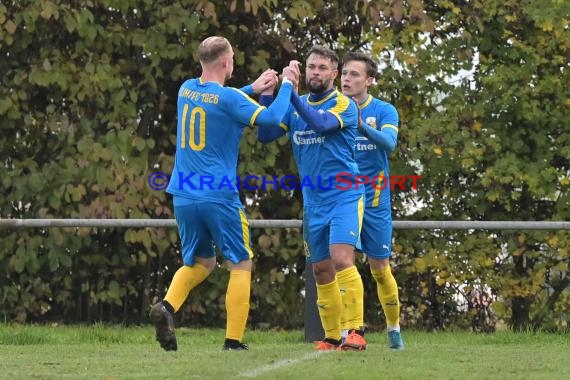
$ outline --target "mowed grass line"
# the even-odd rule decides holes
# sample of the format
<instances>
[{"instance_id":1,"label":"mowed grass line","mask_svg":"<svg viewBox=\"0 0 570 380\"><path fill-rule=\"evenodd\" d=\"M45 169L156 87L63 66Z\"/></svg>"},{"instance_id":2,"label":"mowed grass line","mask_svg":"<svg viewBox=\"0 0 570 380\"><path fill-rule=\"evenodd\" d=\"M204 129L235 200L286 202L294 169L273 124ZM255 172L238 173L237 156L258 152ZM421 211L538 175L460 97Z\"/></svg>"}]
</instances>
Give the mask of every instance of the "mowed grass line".
<instances>
[{"instance_id":1,"label":"mowed grass line","mask_svg":"<svg viewBox=\"0 0 570 380\"><path fill-rule=\"evenodd\" d=\"M224 330L192 329L178 328L179 351L165 353L154 340L154 330L149 327L107 327L99 325L84 327L62 326L55 327L34 326L0 325L0 379L225 379L229 378L256 379L412 379L417 380L426 378L453 379L567 379L570 365L570 334L524 333L503 332L492 334L475 334L463 332L432 333L404 331L405 351L395 352L386 348L386 336L382 333L366 334L369 345L366 351L316 353L311 345L303 342L303 332L247 331L246 340L250 347L249 352L221 352Z\"/></svg>"}]
</instances>

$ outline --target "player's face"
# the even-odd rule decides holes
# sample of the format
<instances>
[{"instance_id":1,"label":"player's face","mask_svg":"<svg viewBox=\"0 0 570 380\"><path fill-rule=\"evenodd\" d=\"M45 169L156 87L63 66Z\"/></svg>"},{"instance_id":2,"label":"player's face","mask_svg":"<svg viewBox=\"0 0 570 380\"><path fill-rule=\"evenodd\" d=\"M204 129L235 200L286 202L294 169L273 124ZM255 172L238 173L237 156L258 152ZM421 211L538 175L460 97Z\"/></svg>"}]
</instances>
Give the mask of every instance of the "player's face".
<instances>
[{"instance_id":1,"label":"player's face","mask_svg":"<svg viewBox=\"0 0 570 380\"><path fill-rule=\"evenodd\" d=\"M373 78L368 76L366 70L366 63L361 61L352 60L343 65L341 76L341 85L343 94L350 97L358 96L366 93L369 86L372 86Z\"/></svg>"},{"instance_id":2,"label":"player's face","mask_svg":"<svg viewBox=\"0 0 570 380\"><path fill-rule=\"evenodd\" d=\"M312 93L321 93L333 88L334 82L338 74L338 70L334 67L330 59L317 54L312 54L307 58L306 69L306 83L308 90Z\"/></svg>"}]
</instances>

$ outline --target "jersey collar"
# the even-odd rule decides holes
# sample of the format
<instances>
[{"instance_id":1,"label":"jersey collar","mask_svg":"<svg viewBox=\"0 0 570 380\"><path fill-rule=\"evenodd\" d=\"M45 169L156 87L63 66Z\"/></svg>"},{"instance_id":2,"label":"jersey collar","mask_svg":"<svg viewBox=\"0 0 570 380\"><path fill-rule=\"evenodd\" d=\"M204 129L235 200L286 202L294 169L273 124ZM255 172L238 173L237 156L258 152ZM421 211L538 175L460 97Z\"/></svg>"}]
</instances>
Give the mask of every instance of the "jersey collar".
<instances>
[{"instance_id":1,"label":"jersey collar","mask_svg":"<svg viewBox=\"0 0 570 380\"><path fill-rule=\"evenodd\" d=\"M320 104L324 102L333 96L336 91L336 89L334 88L330 90L323 93L318 94L310 93L307 100L309 104L315 105Z\"/></svg>"},{"instance_id":2,"label":"jersey collar","mask_svg":"<svg viewBox=\"0 0 570 380\"><path fill-rule=\"evenodd\" d=\"M360 109L364 109L365 107L369 105L372 100L373 96L369 94L365 101L358 105Z\"/></svg>"}]
</instances>

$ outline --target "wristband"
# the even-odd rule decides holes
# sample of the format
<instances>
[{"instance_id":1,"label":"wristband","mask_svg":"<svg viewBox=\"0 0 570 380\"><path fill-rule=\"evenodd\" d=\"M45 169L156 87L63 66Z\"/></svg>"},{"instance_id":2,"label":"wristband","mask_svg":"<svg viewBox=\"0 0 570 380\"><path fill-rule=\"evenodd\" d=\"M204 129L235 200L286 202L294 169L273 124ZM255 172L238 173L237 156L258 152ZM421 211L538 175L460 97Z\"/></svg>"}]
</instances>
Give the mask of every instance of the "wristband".
<instances>
[{"instance_id":1,"label":"wristband","mask_svg":"<svg viewBox=\"0 0 570 380\"><path fill-rule=\"evenodd\" d=\"M282 82L282 84L289 83L292 85L293 85L293 82L289 79L287 77L283 77Z\"/></svg>"}]
</instances>

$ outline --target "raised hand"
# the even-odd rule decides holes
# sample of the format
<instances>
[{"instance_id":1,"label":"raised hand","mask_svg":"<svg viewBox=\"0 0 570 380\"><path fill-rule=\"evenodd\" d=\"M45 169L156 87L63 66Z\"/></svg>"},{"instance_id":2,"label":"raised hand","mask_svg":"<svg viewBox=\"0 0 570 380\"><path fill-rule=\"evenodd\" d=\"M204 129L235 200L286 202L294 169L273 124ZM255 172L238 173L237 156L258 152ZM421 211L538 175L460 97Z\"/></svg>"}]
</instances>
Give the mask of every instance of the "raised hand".
<instances>
[{"instance_id":1,"label":"raised hand","mask_svg":"<svg viewBox=\"0 0 570 380\"><path fill-rule=\"evenodd\" d=\"M299 82L299 78L298 71L294 68L290 66L286 66L288 67L283 68L282 77L288 79L293 83L293 87L296 92L298 87Z\"/></svg>"},{"instance_id":2,"label":"raised hand","mask_svg":"<svg viewBox=\"0 0 570 380\"><path fill-rule=\"evenodd\" d=\"M279 80L276 71L272 69L267 69L252 83L252 87L253 91L257 94L272 95L277 84Z\"/></svg>"},{"instance_id":3,"label":"raised hand","mask_svg":"<svg viewBox=\"0 0 570 380\"><path fill-rule=\"evenodd\" d=\"M296 75L297 76L297 80L296 85L294 82L294 91L297 92L298 92L298 85L300 81L301 76L300 69L300 62L296 60L291 60L288 67L290 67Z\"/></svg>"},{"instance_id":4,"label":"raised hand","mask_svg":"<svg viewBox=\"0 0 570 380\"><path fill-rule=\"evenodd\" d=\"M354 96L352 99L353 99L357 106L358 112L358 121L357 126L359 131L363 136L367 136L366 131L366 130L364 127L364 123L361 117L361 110L357 100Z\"/></svg>"}]
</instances>

